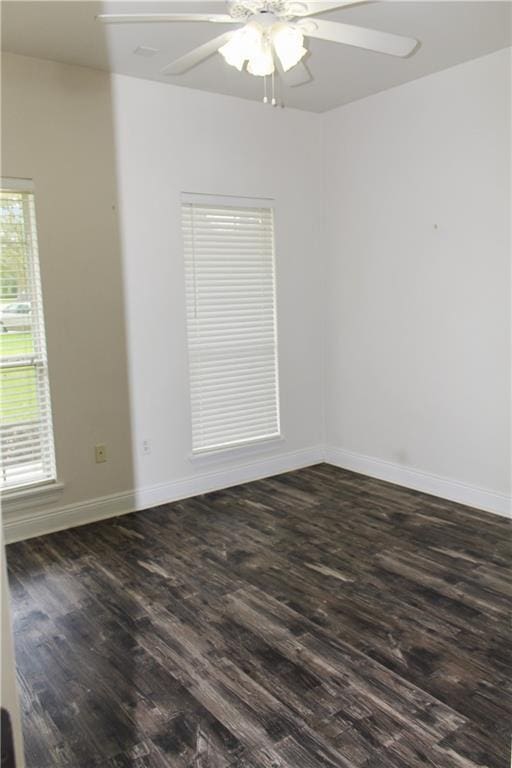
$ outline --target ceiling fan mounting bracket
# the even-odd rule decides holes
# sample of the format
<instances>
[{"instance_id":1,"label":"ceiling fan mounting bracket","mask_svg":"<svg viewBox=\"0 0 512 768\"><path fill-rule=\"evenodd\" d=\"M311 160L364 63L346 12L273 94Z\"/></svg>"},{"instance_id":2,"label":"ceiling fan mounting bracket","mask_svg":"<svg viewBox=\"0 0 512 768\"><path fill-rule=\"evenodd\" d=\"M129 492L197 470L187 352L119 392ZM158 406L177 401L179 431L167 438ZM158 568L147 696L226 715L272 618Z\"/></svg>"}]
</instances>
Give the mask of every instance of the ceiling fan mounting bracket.
<instances>
[{"instance_id":1,"label":"ceiling fan mounting bracket","mask_svg":"<svg viewBox=\"0 0 512 768\"><path fill-rule=\"evenodd\" d=\"M233 18L243 22L254 16L263 16L267 14L280 18L285 18L290 15L287 8L288 4L285 0L238 0L235 2L231 3L229 10L230 14Z\"/></svg>"}]
</instances>

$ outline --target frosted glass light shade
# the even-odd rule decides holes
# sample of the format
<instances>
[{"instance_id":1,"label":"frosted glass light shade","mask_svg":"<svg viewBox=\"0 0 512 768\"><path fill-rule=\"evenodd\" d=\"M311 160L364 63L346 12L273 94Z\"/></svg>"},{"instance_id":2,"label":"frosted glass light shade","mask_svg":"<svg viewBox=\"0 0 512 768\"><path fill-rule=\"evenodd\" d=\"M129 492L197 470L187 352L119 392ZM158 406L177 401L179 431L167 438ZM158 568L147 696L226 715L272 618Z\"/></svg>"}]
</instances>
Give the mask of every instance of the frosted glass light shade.
<instances>
[{"instance_id":1,"label":"frosted glass light shade","mask_svg":"<svg viewBox=\"0 0 512 768\"><path fill-rule=\"evenodd\" d=\"M244 65L246 58L246 48L243 41L243 30L236 31L231 39L220 48L219 47L219 52L228 64L241 71Z\"/></svg>"},{"instance_id":2,"label":"frosted glass light shade","mask_svg":"<svg viewBox=\"0 0 512 768\"><path fill-rule=\"evenodd\" d=\"M275 68L271 44L267 37L263 35L261 39L261 44L258 49L254 51L248 61L247 70L250 74L257 76L266 76L272 74Z\"/></svg>"},{"instance_id":3,"label":"frosted glass light shade","mask_svg":"<svg viewBox=\"0 0 512 768\"><path fill-rule=\"evenodd\" d=\"M255 21L251 21L233 34L228 42L220 48L219 52L228 64L241 71L247 61L247 71L251 74L257 76L266 76L275 72L274 51L278 57L285 72L297 64L308 51L303 45L304 37L300 30L286 23L279 22L270 27L263 27Z\"/></svg>"},{"instance_id":4,"label":"frosted glass light shade","mask_svg":"<svg viewBox=\"0 0 512 768\"><path fill-rule=\"evenodd\" d=\"M276 24L272 29L272 41L277 55L285 72L289 70L299 62L308 51L303 45L304 39L302 32L296 28L286 24Z\"/></svg>"},{"instance_id":5,"label":"frosted glass light shade","mask_svg":"<svg viewBox=\"0 0 512 768\"><path fill-rule=\"evenodd\" d=\"M218 50L228 64L237 68L240 72L244 65L245 61L259 55L262 49L263 43L263 32L260 26L254 22L250 22L244 27L235 32L229 41Z\"/></svg>"}]
</instances>

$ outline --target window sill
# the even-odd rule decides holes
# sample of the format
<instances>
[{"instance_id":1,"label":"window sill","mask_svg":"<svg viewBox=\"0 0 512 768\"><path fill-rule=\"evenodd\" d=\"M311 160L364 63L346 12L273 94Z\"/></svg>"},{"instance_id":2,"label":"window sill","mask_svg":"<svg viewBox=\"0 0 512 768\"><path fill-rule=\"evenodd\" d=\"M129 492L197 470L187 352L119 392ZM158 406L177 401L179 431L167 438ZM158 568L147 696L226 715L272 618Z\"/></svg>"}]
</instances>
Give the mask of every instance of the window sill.
<instances>
[{"instance_id":1,"label":"window sill","mask_svg":"<svg viewBox=\"0 0 512 768\"><path fill-rule=\"evenodd\" d=\"M50 482L37 484L5 491L1 493L1 501L3 514L11 515L24 510L48 505L58 500L65 486L63 482L57 480Z\"/></svg>"},{"instance_id":2,"label":"window sill","mask_svg":"<svg viewBox=\"0 0 512 768\"><path fill-rule=\"evenodd\" d=\"M265 451L268 447L285 442L285 437L281 434L245 443L240 443L236 445L204 450L189 454L189 460L193 463L211 463L245 457Z\"/></svg>"}]
</instances>

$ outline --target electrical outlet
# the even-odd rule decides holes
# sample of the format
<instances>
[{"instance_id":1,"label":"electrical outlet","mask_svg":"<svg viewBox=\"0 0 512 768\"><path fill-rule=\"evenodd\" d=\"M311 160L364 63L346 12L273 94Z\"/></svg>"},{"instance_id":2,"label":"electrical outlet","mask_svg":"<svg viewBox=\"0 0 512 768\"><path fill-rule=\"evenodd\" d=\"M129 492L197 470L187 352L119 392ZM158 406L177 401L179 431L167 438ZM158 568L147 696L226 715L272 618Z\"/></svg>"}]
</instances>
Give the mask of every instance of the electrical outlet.
<instances>
[{"instance_id":1,"label":"electrical outlet","mask_svg":"<svg viewBox=\"0 0 512 768\"><path fill-rule=\"evenodd\" d=\"M143 455L147 455L151 454L151 443L148 439L142 441L142 451Z\"/></svg>"},{"instance_id":2,"label":"electrical outlet","mask_svg":"<svg viewBox=\"0 0 512 768\"><path fill-rule=\"evenodd\" d=\"M97 444L95 447L95 459L96 463L103 463L107 461L107 457L106 448L105 444Z\"/></svg>"}]
</instances>

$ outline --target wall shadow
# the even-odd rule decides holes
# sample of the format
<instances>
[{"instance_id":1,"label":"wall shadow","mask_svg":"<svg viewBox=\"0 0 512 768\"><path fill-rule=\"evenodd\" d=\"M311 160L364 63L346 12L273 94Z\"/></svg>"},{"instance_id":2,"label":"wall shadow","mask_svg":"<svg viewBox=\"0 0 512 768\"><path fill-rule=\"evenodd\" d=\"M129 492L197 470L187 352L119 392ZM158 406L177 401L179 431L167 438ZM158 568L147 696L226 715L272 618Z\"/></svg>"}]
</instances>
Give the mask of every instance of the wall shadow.
<instances>
[{"instance_id":1,"label":"wall shadow","mask_svg":"<svg viewBox=\"0 0 512 768\"><path fill-rule=\"evenodd\" d=\"M84 502L131 492L135 486L134 458L136 451L132 432L122 246L119 226L115 134L110 75L105 72L5 53L2 70L2 177L33 179L34 187L58 478L64 485L57 499L30 510L35 516L65 507L78 515ZM10 545L6 548L26 767L115 765L130 768L142 754L138 729L137 652L134 605L124 602L128 538L118 534L122 527L121 518L45 535ZM3 2L2 21L12 40L18 33L31 34L25 20L30 16L30 30L51 30L56 23L95 24L94 16L102 10L102 2ZM95 39L106 61L109 54L104 28L98 25ZM96 444L106 445L107 461L97 465L94 450Z\"/></svg>"}]
</instances>

